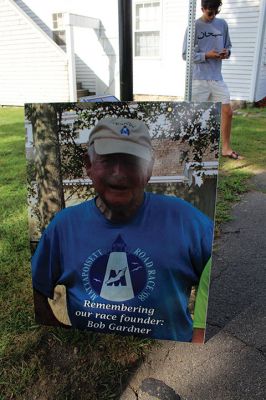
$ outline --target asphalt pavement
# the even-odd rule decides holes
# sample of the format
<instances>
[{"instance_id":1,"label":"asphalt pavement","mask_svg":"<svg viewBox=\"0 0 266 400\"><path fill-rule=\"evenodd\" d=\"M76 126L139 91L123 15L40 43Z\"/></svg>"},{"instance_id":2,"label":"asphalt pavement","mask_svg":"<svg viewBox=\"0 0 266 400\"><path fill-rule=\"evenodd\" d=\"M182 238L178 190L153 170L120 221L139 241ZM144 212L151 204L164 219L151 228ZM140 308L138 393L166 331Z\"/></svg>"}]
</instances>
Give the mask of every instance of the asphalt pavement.
<instances>
[{"instance_id":1,"label":"asphalt pavement","mask_svg":"<svg viewBox=\"0 0 266 400\"><path fill-rule=\"evenodd\" d=\"M266 366L265 362L266 344L266 315L265 310L266 268L266 171L258 174L250 182L250 189L232 209L232 221L223 224L221 228L221 235L215 242L215 250L213 254L213 263L210 288L206 338L207 342L203 345L165 341L159 341L141 366L132 377L120 400L259 400L266 400Z\"/></svg>"}]
</instances>

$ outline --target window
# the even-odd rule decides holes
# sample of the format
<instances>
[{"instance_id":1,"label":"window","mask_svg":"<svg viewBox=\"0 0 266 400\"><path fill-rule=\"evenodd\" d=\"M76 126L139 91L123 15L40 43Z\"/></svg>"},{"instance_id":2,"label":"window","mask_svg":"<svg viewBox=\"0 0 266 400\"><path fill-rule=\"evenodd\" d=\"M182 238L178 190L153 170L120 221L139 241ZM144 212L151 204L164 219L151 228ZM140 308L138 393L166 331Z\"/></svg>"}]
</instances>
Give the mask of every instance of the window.
<instances>
[{"instance_id":1,"label":"window","mask_svg":"<svg viewBox=\"0 0 266 400\"><path fill-rule=\"evenodd\" d=\"M159 57L160 53L160 26L161 22L160 11L160 1L149 1L137 2L135 5L135 38L134 36L135 44L135 57Z\"/></svg>"},{"instance_id":2,"label":"window","mask_svg":"<svg viewBox=\"0 0 266 400\"><path fill-rule=\"evenodd\" d=\"M66 38L63 21L63 14L61 13L54 13L56 14L52 14L53 22L53 40L60 46L64 46L66 43Z\"/></svg>"}]
</instances>

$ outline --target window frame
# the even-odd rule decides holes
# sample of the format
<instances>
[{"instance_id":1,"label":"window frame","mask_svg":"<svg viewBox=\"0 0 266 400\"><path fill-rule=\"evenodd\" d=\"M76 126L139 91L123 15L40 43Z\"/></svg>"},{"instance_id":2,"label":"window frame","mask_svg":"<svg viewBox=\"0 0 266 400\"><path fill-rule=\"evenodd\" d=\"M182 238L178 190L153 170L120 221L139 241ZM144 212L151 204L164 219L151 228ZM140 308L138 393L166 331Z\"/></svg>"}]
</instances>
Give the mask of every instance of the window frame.
<instances>
[{"instance_id":1,"label":"window frame","mask_svg":"<svg viewBox=\"0 0 266 400\"><path fill-rule=\"evenodd\" d=\"M133 40L133 53L134 59L139 60L158 60L162 59L162 4L163 0L135 0L133 6ZM137 23L137 18L136 9L138 5L146 4L149 3L159 3L159 15L158 28L154 27L156 29L137 29L136 25ZM153 32L159 32L159 55L153 55L149 56L147 55L143 56L139 55L136 55L136 33L141 33L144 32L142 33L148 32L146 33Z\"/></svg>"},{"instance_id":2,"label":"window frame","mask_svg":"<svg viewBox=\"0 0 266 400\"><path fill-rule=\"evenodd\" d=\"M64 24L64 19L62 11L57 13L52 13L52 37L55 42L58 46L62 47L66 46L66 30ZM61 36L65 36L64 37L62 40ZM57 27L55 29L55 25L56 23ZM58 17L60 14L60 20L59 17ZM61 41L62 41L62 43L58 42Z\"/></svg>"}]
</instances>

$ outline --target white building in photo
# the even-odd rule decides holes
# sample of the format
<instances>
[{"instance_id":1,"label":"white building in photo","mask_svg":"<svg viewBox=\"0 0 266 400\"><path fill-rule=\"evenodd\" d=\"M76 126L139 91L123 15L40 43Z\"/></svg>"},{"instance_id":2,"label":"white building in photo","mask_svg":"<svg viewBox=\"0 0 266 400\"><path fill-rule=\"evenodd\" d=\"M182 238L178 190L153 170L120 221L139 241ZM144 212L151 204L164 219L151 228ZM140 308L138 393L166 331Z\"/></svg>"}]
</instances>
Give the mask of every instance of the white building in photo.
<instances>
[{"instance_id":1,"label":"white building in photo","mask_svg":"<svg viewBox=\"0 0 266 400\"><path fill-rule=\"evenodd\" d=\"M17 0L0 0L0 105L22 105L26 102L57 102L74 101L77 97L88 94L111 94L120 99L119 64L118 9L118 0ZM182 46L184 33L187 25L189 0L132 0L134 95L173 96L178 99L183 100L185 85L185 63L182 59ZM224 0L221 14L217 16L227 20L233 45L231 58L223 63L223 76L229 87L233 100L259 101L266 96L266 0ZM197 0L197 18L200 14L200 0Z\"/></svg>"}]
</instances>

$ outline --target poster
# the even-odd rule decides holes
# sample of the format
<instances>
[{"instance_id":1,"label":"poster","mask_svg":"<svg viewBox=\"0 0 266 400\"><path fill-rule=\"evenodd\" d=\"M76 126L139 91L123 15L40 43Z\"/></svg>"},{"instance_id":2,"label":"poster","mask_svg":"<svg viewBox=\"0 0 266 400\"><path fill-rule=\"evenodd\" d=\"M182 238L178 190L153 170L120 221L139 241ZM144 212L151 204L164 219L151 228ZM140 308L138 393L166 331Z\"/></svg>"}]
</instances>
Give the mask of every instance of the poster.
<instances>
[{"instance_id":1,"label":"poster","mask_svg":"<svg viewBox=\"0 0 266 400\"><path fill-rule=\"evenodd\" d=\"M42 324L82 329L100 332L188 342L192 340L195 296L202 275L207 275L202 296L199 302L203 331L206 317L209 260L211 256L217 179L220 124L220 104L212 103L156 102L121 102L115 103L75 103L25 104L26 150L28 166L28 190L30 242L33 256L32 261L33 286L36 321ZM93 154L88 155L88 142L93 145Z\"/></svg>"}]
</instances>

